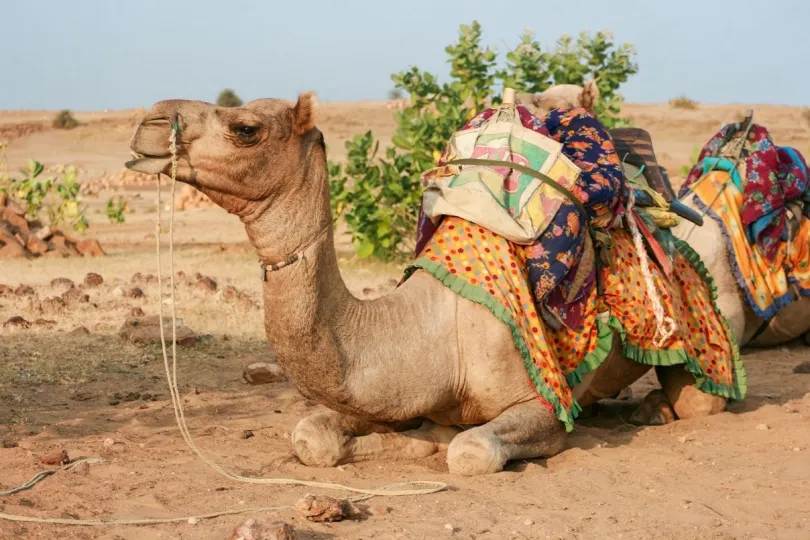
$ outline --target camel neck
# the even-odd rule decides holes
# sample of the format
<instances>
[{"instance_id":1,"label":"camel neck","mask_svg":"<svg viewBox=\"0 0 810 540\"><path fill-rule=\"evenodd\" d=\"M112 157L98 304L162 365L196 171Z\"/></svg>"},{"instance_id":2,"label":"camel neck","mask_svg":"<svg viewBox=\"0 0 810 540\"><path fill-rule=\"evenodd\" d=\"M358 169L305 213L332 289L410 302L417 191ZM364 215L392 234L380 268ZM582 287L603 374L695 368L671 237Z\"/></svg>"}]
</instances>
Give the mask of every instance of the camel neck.
<instances>
[{"instance_id":1,"label":"camel neck","mask_svg":"<svg viewBox=\"0 0 810 540\"><path fill-rule=\"evenodd\" d=\"M269 267L263 285L266 334L279 363L302 394L329 403L345 401L344 384L345 359L342 353L338 328L345 327L340 321L358 300L351 295L341 277L334 248L325 155L309 155L309 162L290 183L298 188L295 192L278 198L259 216L245 224L247 234L259 257ZM272 265L287 260L295 254L303 254L298 260L272 271ZM273 212L278 208L285 212Z\"/></svg>"}]
</instances>

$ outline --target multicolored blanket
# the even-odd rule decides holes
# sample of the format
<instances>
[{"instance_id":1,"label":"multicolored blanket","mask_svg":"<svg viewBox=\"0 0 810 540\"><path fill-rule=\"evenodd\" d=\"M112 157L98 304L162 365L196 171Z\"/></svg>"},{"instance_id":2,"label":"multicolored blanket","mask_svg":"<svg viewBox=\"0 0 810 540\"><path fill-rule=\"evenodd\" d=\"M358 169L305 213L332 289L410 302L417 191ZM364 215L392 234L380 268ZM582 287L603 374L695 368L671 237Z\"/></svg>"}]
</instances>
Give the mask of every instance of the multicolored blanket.
<instances>
[{"instance_id":1,"label":"multicolored blanket","mask_svg":"<svg viewBox=\"0 0 810 540\"><path fill-rule=\"evenodd\" d=\"M808 188L808 169L803 157L793 148L775 146L766 128L756 124L752 125L746 140L732 139L743 130L740 123L731 123L723 126L719 132L713 136L700 152L697 163L690 172L679 193L679 198L685 196L700 179L711 170L719 158L726 158L734 162L742 155L738 169L740 178L733 178L743 197L737 207L744 233L750 243L756 243L762 255L771 263L777 256L787 224L786 203L795 200L810 202L810 192Z\"/></svg>"},{"instance_id":2,"label":"multicolored blanket","mask_svg":"<svg viewBox=\"0 0 810 540\"><path fill-rule=\"evenodd\" d=\"M580 175L571 190L588 212L591 226L609 230L614 218L622 213L625 200L624 179L620 162L611 137L593 115L581 108L563 108L552 111L541 120L534 116L523 106L516 107L523 126L563 144L562 151L580 170ZM583 222L585 218L573 202L563 199L555 215L542 235L526 251L529 282L535 301L563 325L570 329L582 327L585 317L585 303L595 285L595 271L591 271L583 278L578 272L586 242L587 229ZM421 209L418 223L416 253L421 253L443 220L429 218ZM481 125L495 113L496 109L486 109L462 127L462 131ZM439 161L440 167L446 163L448 156L446 151Z\"/></svg>"},{"instance_id":3,"label":"multicolored blanket","mask_svg":"<svg viewBox=\"0 0 810 540\"><path fill-rule=\"evenodd\" d=\"M486 307L498 319L509 327L530 379L538 394L570 431L581 408L572 396L572 387L607 358L612 346L614 330L620 334L626 356L639 362L652 365L685 364L701 390L730 399L743 399L746 378L735 342L716 306L714 285L694 252L684 243L675 240L674 279L668 279L656 264L651 266L654 282L661 295L664 312L680 325L674 335L659 347L653 346L656 330L655 319L643 280L640 261L629 233L623 230L613 230L611 253L613 270L605 272L605 296L599 297L593 287L583 303L582 318L579 327L552 329L539 318L530 286L528 265L534 248L515 245L468 221L447 216L424 244L419 257L407 269L405 279L421 268L463 297ZM608 313L607 322L597 319L597 313Z\"/></svg>"},{"instance_id":4,"label":"multicolored blanket","mask_svg":"<svg viewBox=\"0 0 810 540\"><path fill-rule=\"evenodd\" d=\"M697 206L718 222L727 242L733 272L751 308L760 318L770 319L782 308L795 299L791 289L792 283L800 295L810 296L810 220L803 218L792 240L774 242L771 246L772 254L767 258L760 243L753 243L747 234L742 209L745 203L745 196L738 180L733 178L736 174L730 161L722 159L716 163L715 169L702 175L702 179L691 187Z\"/></svg>"}]
</instances>

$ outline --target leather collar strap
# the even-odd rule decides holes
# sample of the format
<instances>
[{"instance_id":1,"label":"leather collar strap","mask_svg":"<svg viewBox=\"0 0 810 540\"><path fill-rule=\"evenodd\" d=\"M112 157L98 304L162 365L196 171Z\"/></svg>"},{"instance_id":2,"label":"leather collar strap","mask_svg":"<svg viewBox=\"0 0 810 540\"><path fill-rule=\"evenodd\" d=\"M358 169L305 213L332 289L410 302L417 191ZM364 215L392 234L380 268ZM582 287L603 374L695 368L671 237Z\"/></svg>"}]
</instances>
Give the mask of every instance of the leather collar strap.
<instances>
[{"instance_id":1,"label":"leather collar strap","mask_svg":"<svg viewBox=\"0 0 810 540\"><path fill-rule=\"evenodd\" d=\"M267 273L278 271L299 261L305 258L306 253L332 226L331 221L315 238L300 251L280 262L271 264L261 262L261 280L267 282Z\"/></svg>"}]
</instances>

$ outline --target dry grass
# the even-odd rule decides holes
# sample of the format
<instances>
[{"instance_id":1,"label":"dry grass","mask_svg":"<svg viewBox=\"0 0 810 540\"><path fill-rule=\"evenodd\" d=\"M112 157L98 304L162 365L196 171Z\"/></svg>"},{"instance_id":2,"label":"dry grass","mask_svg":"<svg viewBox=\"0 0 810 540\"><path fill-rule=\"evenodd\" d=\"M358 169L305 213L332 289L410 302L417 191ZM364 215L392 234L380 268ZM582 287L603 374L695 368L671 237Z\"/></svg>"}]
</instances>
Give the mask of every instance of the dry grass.
<instances>
[{"instance_id":1,"label":"dry grass","mask_svg":"<svg viewBox=\"0 0 810 540\"><path fill-rule=\"evenodd\" d=\"M699 106L697 102L684 95L673 99L669 101L670 106L677 109L691 110L695 110L699 108Z\"/></svg>"}]
</instances>

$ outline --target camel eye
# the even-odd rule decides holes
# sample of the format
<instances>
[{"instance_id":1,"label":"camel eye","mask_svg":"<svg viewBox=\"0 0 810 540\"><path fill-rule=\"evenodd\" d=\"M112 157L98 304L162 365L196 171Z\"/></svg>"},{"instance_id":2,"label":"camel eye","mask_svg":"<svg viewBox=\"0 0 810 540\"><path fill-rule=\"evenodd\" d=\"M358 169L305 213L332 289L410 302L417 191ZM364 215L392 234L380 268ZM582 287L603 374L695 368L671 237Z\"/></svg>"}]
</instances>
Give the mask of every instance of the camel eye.
<instances>
[{"instance_id":1,"label":"camel eye","mask_svg":"<svg viewBox=\"0 0 810 540\"><path fill-rule=\"evenodd\" d=\"M258 127L245 125L237 125L232 127L232 131L240 138L244 140L250 140L255 137L259 129Z\"/></svg>"}]
</instances>

